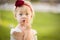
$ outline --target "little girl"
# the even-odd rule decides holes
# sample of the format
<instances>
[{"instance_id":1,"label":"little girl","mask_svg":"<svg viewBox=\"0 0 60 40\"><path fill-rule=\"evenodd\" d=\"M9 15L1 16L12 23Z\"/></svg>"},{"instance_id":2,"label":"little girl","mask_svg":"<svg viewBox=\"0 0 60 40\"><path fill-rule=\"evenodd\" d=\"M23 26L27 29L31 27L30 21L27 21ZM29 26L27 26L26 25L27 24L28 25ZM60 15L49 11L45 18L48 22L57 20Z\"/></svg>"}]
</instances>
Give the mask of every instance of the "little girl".
<instances>
[{"instance_id":1,"label":"little girl","mask_svg":"<svg viewBox=\"0 0 60 40\"><path fill-rule=\"evenodd\" d=\"M37 40L36 34L37 32L36 31L32 29L31 25L34 14L34 11L32 7L30 2L22 0L17 0L15 4L15 13L14 13L16 20L17 18L18 24L15 28L12 28L11 30L11 34L10 32L11 36L11 39L9 40Z\"/></svg>"}]
</instances>

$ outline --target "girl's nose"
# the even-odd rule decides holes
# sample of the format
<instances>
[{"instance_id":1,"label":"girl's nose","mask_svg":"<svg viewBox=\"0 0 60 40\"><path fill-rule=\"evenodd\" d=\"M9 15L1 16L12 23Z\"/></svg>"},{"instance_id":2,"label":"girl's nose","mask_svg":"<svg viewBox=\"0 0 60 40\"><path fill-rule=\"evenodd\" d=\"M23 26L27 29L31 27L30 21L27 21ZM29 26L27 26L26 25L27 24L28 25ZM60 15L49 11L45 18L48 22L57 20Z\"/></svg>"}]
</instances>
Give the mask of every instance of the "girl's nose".
<instances>
[{"instance_id":1,"label":"girl's nose","mask_svg":"<svg viewBox=\"0 0 60 40\"><path fill-rule=\"evenodd\" d=\"M26 15L22 15L22 17L26 17Z\"/></svg>"},{"instance_id":2,"label":"girl's nose","mask_svg":"<svg viewBox=\"0 0 60 40\"><path fill-rule=\"evenodd\" d=\"M22 18L25 19L26 19L26 15L22 15Z\"/></svg>"}]
</instances>

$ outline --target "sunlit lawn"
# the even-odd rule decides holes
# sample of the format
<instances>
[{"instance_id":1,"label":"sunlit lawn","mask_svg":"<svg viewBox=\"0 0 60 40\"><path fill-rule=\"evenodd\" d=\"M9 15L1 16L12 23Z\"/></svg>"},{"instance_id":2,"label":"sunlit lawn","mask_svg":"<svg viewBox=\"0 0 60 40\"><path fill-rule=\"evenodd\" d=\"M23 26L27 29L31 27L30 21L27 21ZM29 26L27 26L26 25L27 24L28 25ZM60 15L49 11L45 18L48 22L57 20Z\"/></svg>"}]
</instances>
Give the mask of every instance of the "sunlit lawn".
<instances>
[{"instance_id":1,"label":"sunlit lawn","mask_svg":"<svg viewBox=\"0 0 60 40\"><path fill-rule=\"evenodd\" d=\"M32 26L33 29L37 30L37 34L38 40L60 40L60 23L59 25L60 21L60 14L51 12L35 12L35 15ZM9 11L5 10L0 10L0 40L10 40L10 24L14 25L14 28L17 24L17 22L15 18L14 17L13 12L8 10Z\"/></svg>"}]
</instances>

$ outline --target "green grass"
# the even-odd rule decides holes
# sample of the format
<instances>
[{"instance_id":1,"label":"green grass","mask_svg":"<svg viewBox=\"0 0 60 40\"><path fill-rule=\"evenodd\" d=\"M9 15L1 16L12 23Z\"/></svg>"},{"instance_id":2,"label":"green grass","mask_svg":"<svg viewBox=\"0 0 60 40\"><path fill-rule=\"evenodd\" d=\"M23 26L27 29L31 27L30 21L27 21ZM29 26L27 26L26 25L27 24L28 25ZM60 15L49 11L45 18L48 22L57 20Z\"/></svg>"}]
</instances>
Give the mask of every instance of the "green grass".
<instances>
[{"instance_id":1,"label":"green grass","mask_svg":"<svg viewBox=\"0 0 60 40\"><path fill-rule=\"evenodd\" d=\"M35 12L35 15L32 26L33 29L37 30L37 34L38 40L60 40L60 23L59 25L60 21L60 14L51 12ZM14 28L17 24L17 23L16 19L15 19L12 11L6 10L0 10L0 40L10 40L10 29L9 25L12 24L14 25Z\"/></svg>"}]
</instances>

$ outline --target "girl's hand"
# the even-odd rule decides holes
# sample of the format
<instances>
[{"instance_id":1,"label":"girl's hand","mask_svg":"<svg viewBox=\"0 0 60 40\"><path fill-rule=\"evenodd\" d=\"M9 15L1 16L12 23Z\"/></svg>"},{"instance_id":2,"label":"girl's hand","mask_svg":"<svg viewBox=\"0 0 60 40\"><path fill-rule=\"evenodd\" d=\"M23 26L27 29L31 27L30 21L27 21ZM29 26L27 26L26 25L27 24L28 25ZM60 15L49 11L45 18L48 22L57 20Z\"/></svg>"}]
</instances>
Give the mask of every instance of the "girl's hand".
<instances>
[{"instance_id":1,"label":"girl's hand","mask_svg":"<svg viewBox=\"0 0 60 40\"><path fill-rule=\"evenodd\" d=\"M27 29L31 28L31 25L28 19L24 20L21 20L21 24L20 22L21 26L27 27L25 28Z\"/></svg>"},{"instance_id":2,"label":"girl's hand","mask_svg":"<svg viewBox=\"0 0 60 40\"><path fill-rule=\"evenodd\" d=\"M14 30L13 35L16 40L22 40L23 35L22 31L21 33L19 32L15 32Z\"/></svg>"},{"instance_id":3,"label":"girl's hand","mask_svg":"<svg viewBox=\"0 0 60 40\"><path fill-rule=\"evenodd\" d=\"M25 31L24 39L27 40L32 40L33 36L33 34L31 30L31 29Z\"/></svg>"}]
</instances>

